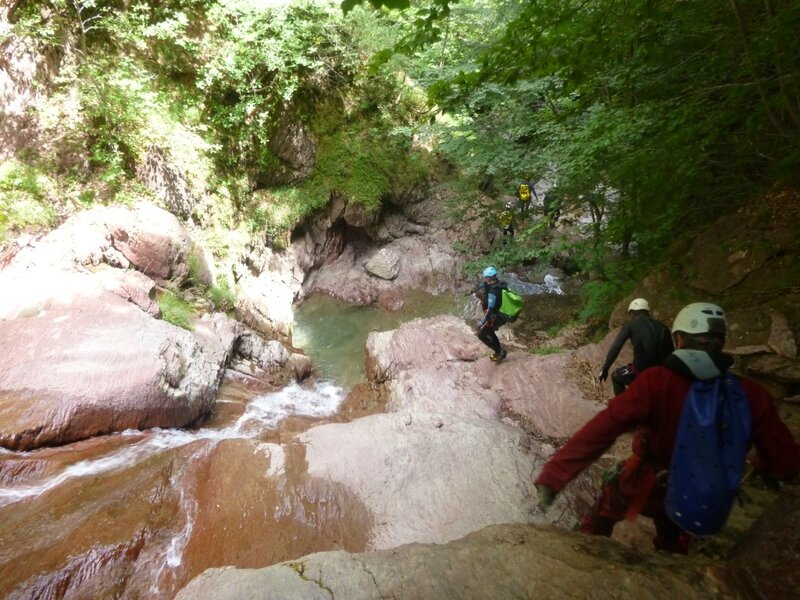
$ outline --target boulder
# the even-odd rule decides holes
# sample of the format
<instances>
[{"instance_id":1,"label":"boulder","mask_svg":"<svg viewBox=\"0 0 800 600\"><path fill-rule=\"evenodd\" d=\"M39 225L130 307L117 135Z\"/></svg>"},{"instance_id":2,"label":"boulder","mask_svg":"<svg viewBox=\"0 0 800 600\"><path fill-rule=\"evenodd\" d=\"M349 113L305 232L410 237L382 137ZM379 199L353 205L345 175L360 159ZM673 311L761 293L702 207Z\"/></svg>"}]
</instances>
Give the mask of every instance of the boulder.
<instances>
[{"instance_id":1,"label":"boulder","mask_svg":"<svg viewBox=\"0 0 800 600\"><path fill-rule=\"evenodd\" d=\"M398 204L390 204L379 222L373 213L362 214L356 207L337 195L333 196L326 211L303 225L295 232L292 250L308 274L303 283L304 294L321 293L355 304L369 304L383 299L397 297L397 290L419 290L435 293L465 291L469 285L464 279L463 264L472 256L452 251L455 244L470 248L481 244L480 219L452 219L447 211L441 208L447 199L417 189L393 198Z\"/></svg>"},{"instance_id":2,"label":"boulder","mask_svg":"<svg viewBox=\"0 0 800 600\"><path fill-rule=\"evenodd\" d=\"M128 302L154 317L160 317L160 309L155 300L155 286L153 281L139 272L100 267L94 274L71 271L48 270L45 275L38 270L0 271L0 284L6 293L0 295L0 320L9 320L43 315L51 306L64 306L82 301L85 296L99 295L103 292L108 292Z\"/></svg>"},{"instance_id":3,"label":"boulder","mask_svg":"<svg viewBox=\"0 0 800 600\"><path fill-rule=\"evenodd\" d=\"M61 226L39 240L20 249L3 272L7 274L31 269L70 270L84 270L105 264L122 269L134 268L161 285L169 280L179 284L189 275L188 254L192 246L188 233L172 214L149 203L141 202L132 209L120 206L98 207L74 215ZM198 271L208 272L207 268Z\"/></svg>"},{"instance_id":4,"label":"boulder","mask_svg":"<svg viewBox=\"0 0 800 600\"><path fill-rule=\"evenodd\" d=\"M198 324L197 332L190 332L156 319L129 302L98 287L87 287L47 300L26 315L0 322L0 345L15 350L4 355L0 375L0 445L15 450L27 450L41 446L63 444L93 436L127 429L184 426L209 413L235 336L233 329L220 322L225 316Z\"/></svg>"},{"instance_id":5,"label":"boulder","mask_svg":"<svg viewBox=\"0 0 800 600\"><path fill-rule=\"evenodd\" d=\"M783 356L774 354L762 356L747 364L746 371L751 374L764 377L782 383L795 385L800 383L800 361Z\"/></svg>"},{"instance_id":6,"label":"boulder","mask_svg":"<svg viewBox=\"0 0 800 600\"><path fill-rule=\"evenodd\" d=\"M269 139L269 149L280 159L281 164L267 172L259 173L259 182L268 185L279 185L296 184L309 176L314 168L316 157L316 145L301 121L293 117L288 107L283 107L279 115Z\"/></svg>"},{"instance_id":7,"label":"boulder","mask_svg":"<svg viewBox=\"0 0 800 600\"><path fill-rule=\"evenodd\" d=\"M246 361L235 366L236 370L269 382L272 386L282 386L294 380L303 380L311 373L311 360L306 356L299 353L292 353L282 344L275 340L266 340L256 333L251 331L245 331L238 339L235 350L237 357Z\"/></svg>"},{"instance_id":8,"label":"boulder","mask_svg":"<svg viewBox=\"0 0 800 600\"><path fill-rule=\"evenodd\" d=\"M374 228L380 220L380 211L363 205L352 202L348 202L343 215L344 220L349 226L365 230L371 233Z\"/></svg>"},{"instance_id":9,"label":"boulder","mask_svg":"<svg viewBox=\"0 0 800 600\"><path fill-rule=\"evenodd\" d=\"M797 358L797 344L793 333L789 325L787 317L783 313L776 311L771 311L771 316L772 322L769 335L768 344L777 353L790 358Z\"/></svg>"},{"instance_id":10,"label":"boulder","mask_svg":"<svg viewBox=\"0 0 800 600\"><path fill-rule=\"evenodd\" d=\"M365 267L368 272L382 279L388 280L392 280L396 278L399 272L399 257L389 250L382 248L365 263Z\"/></svg>"},{"instance_id":11,"label":"boulder","mask_svg":"<svg viewBox=\"0 0 800 600\"><path fill-rule=\"evenodd\" d=\"M186 426L209 413L235 343L242 334L242 327L222 314L206 315L193 323L193 331L187 331L162 320L156 298L156 281L180 282L190 271L185 259L193 245L186 231L170 213L142 202L134 208L101 207L75 215L60 228L39 239L19 246L0 272L0 344L11 349L0 360L0 445L21 450L68 443L91 436L128 429ZM256 359L278 384L309 373L310 366L280 346L271 362L262 349ZM194 276L201 277L211 271L194 266Z\"/></svg>"},{"instance_id":12,"label":"boulder","mask_svg":"<svg viewBox=\"0 0 800 600\"><path fill-rule=\"evenodd\" d=\"M240 281L235 310L236 318L248 326L269 338L291 343L291 338L293 319L292 305L294 298L294 292L291 283L282 272L264 271L257 277L248 276Z\"/></svg>"},{"instance_id":13,"label":"boulder","mask_svg":"<svg viewBox=\"0 0 800 600\"><path fill-rule=\"evenodd\" d=\"M283 598L306 600L397 598L424 598L428 600L503 598L530 598L553 599L617 598L658 599L685 598L706 599L759 597L745 567L722 566L707 560L681 560L670 556L639 553L610 540L545 528L535 525L505 524L485 528L446 545L430 544L411 544L395 549L353 555L345 552L323 552L257 570L227 568L210 569L192 581L178 593L175 600L277 600Z\"/></svg>"},{"instance_id":14,"label":"boulder","mask_svg":"<svg viewBox=\"0 0 800 600\"><path fill-rule=\"evenodd\" d=\"M184 172L171 161L168 152L154 144L150 144L146 150L144 158L137 166L137 179L144 185L162 199L171 212L185 219L189 218L198 202L197 198L185 176Z\"/></svg>"}]
</instances>

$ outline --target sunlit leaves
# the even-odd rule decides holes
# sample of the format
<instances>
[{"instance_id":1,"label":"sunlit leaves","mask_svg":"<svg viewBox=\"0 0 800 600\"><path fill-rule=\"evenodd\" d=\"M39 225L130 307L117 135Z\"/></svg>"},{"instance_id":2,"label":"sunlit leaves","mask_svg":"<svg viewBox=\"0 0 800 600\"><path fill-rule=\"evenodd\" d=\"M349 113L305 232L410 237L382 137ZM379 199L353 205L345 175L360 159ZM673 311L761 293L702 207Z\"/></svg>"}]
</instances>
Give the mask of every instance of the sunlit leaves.
<instances>
[{"instance_id":1,"label":"sunlit leaves","mask_svg":"<svg viewBox=\"0 0 800 600\"><path fill-rule=\"evenodd\" d=\"M406 9L410 7L410 0L367 0L369 4L376 8L401 9ZM343 0L340 6L342 10L345 14L349 13L353 8L364 3L364 0Z\"/></svg>"}]
</instances>

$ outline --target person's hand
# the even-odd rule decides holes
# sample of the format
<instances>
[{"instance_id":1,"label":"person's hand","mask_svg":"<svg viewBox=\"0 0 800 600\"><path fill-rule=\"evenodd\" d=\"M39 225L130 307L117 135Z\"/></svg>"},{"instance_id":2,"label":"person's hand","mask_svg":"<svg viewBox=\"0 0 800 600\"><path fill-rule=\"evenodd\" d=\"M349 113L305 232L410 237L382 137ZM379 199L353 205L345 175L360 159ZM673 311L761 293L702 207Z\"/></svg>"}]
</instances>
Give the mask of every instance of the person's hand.
<instances>
[{"instance_id":1,"label":"person's hand","mask_svg":"<svg viewBox=\"0 0 800 600\"><path fill-rule=\"evenodd\" d=\"M537 491L538 499L538 507L542 512L546 512L553 503L557 494L548 487L539 483L535 487Z\"/></svg>"},{"instance_id":2,"label":"person's hand","mask_svg":"<svg viewBox=\"0 0 800 600\"><path fill-rule=\"evenodd\" d=\"M598 377L600 382L604 382L607 380L608 376L608 369L607 367L603 367L600 372Z\"/></svg>"}]
</instances>

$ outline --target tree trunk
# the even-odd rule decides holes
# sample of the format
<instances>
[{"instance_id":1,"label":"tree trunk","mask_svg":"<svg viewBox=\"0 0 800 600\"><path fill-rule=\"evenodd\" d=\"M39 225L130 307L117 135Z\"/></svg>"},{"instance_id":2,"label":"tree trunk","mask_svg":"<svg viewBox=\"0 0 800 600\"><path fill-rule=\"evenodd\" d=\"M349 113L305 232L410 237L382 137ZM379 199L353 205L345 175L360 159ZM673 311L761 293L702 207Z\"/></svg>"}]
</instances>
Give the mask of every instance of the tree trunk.
<instances>
[{"instance_id":1,"label":"tree trunk","mask_svg":"<svg viewBox=\"0 0 800 600\"><path fill-rule=\"evenodd\" d=\"M763 106L769 119L772 123L776 130L781 135L786 135L786 131L770 106L768 96L753 60L748 42L748 32L744 17L739 0L730 0L731 5L738 25L745 62L758 92Z\"/></svg>"}]
</instances>

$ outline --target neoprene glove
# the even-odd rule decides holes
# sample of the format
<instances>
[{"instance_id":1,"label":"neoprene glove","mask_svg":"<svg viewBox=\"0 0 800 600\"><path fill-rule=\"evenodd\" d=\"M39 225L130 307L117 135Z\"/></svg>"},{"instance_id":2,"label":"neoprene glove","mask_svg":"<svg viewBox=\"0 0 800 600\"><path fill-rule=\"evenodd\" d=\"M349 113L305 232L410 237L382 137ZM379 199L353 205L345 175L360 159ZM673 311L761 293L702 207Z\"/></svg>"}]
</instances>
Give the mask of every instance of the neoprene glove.
<instances>
[{"instance_id":1,"label":"neoprene glove","mask_svg":"<svg viewBox=\"0 0 800 600\"><path fill-rule=\"evenodd\" d=\"M556 496L555 492L545 485L537 484L536 487L538 498L538 507L542 512L546 512L553 503Z\"/></svg>"},{"instance_id":2,"label":"neoprene glove","mask_svg":"<svg viewBox=\"0 0 800 600\"><path fill-rule=\"evenodd\" d=\"M608 369L607 367L603 367L599 375L599 380L602 382L606 381L608 377Z\"/></svg>"}]
</instances>

